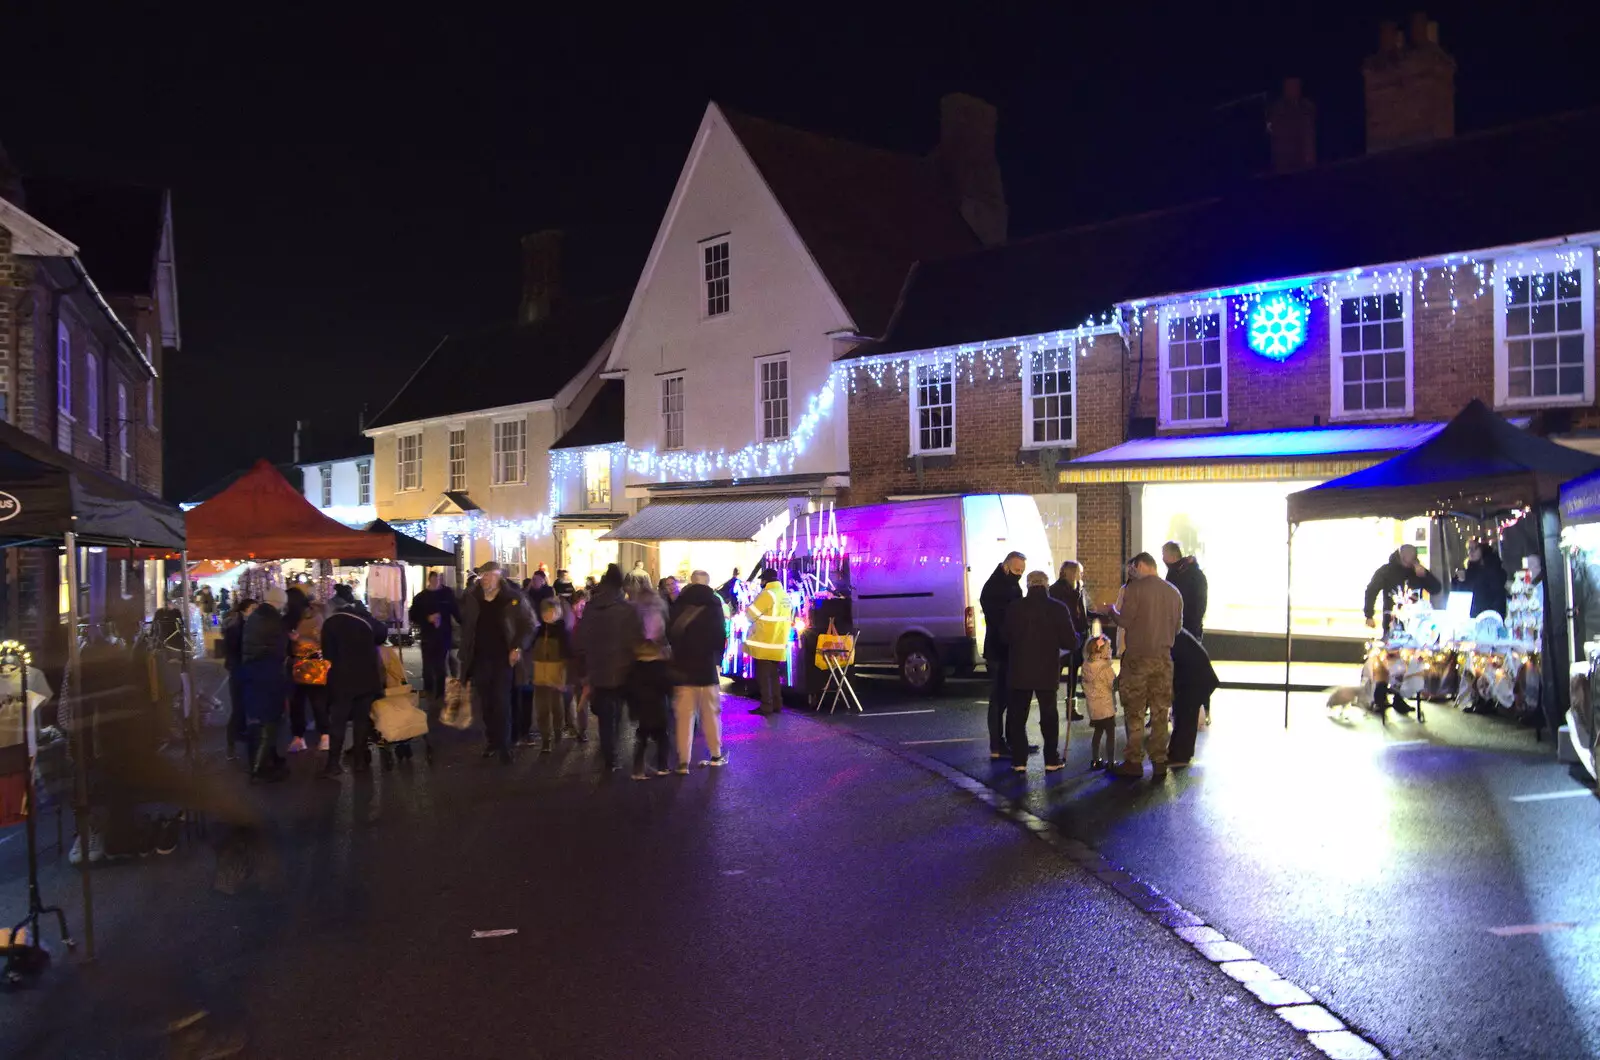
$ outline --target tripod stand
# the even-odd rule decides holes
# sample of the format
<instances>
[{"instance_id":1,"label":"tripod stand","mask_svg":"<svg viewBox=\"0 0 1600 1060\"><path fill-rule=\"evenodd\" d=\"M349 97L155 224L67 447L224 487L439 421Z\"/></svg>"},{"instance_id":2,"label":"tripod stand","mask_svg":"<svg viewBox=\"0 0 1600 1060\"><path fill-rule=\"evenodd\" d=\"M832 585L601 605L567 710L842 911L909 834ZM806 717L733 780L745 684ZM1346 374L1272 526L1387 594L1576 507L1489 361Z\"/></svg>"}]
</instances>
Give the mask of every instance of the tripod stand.
<instances>
[{"instance_id":1,"label":"tripod stand","mask_svg":"<svg viewBox=\"0 0 1600 1060\"><path fill-rule=\"evenodd\" d=\"M23 730L27 775L24 808L28 864L29 900L28 913L11 930L5 951L6 963L0 974L0 986L16 986L37 975L50 958L38 940L40 916L55 914L64 944L71 950L76 944L69 931L64 911L60 907L44 905L39 886L36 820L37 804L34 777L36 760L37 734L34 710L28 700L27 679L31 657L22 645L14 641L0 642L0 677L7 677L14 673L18 676L24 721ZM82 853L87 857L87 839Z\"/></svg>"}]
</instances>

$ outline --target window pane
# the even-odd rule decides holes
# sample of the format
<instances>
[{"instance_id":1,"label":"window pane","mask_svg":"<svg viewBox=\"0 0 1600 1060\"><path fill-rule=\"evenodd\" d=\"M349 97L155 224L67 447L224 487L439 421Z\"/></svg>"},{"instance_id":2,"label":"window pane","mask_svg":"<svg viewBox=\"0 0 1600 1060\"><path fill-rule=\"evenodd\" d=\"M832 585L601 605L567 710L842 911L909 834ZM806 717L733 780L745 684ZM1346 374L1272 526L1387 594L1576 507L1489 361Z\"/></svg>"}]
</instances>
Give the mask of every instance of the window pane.
<instances>
[{"instance_id":1,"label":"window pane","mask_svg":"<svg viewBox=\"0 0 1600 1060\"><path fill-rule=\"evenodd\" d=\"M1390 409L1403 409L1406 403L1405 396L1405 384L1400 381L1393 381L1386 384L1385 393L1385 406Z\"/></svg>"},{"instance_id":2,"label":"window pane","mask_svg":"<svg viewBox=\"0 0 1600 1060\"><path fill-rule=\"evenodd\" d=\"M1363 409L1362 396L1362 387L1359 382L1347 382L1344 388L1344 402L1346 410L1355 411Z\"/></svg>"},{"instance_id":3,"label":"window pane","mask_svg":"<svg viewBox=\"0 0 1600 1060\"><path fill-rule=\"evenodd\" d=\"M1556 285L1556 297L1565 300L1575 300L1581 298L1581 273L1577 271L1567 271L1559 274Z\"/></svg>"},{"instance_id":4,"label":"window pane","mask_svg":"<svg viewBox=\"0 0 1600 1060\"><path fill-rule=\"evenodd\" d=\"M1204 386L1206 390L1220 393L1221 387L1221 371L1220 366L1206 369L1204 377Z\"/></svg>"},{"instance_id":5,"label":"window pane","mask_svg":"<svg viewBox=\"0 0 1600 1060\"><path fill-rule=\"evenodd\" d=\"M1210 364L1221 364L1220 344L1220 340L1213 338L1205 341L1204 345L1205 363Z\"/></svg>"},{"instance_id":6,"label":"window pane","mask_svg":"<svg viewBox=\"0 0 1600 1060\"><path fill-rule=\"evenodd\" d=\"M1508 364L1511 369L1527 369L1531 363L1531 343L1527 340L1508 342Z\"/></svg>"},{"instance_id":7,"label":"window pane","mask_svg":"<svg viewBox=\"0 0 1600 1060\"><path fill-rule=\"evenodd\" d=\"M1582 365L1584 358L1584 351L1585 339L1583 335L1563 335L1558 341L1560 363L1564 365Z\"/></svg>"},{"instance_id":8,"label":"window pane","mask_svg":"<svg viewBox=\"0 0 1600 1060\"><path fill-rule=\"evenodd\" d=\"M1388 349L1402 348L1404 343L1403 334L1403 324L1397 321L1383 324L1383 346Z\"/></svg>"},{"instance_id":9,"label":"window pane","mask_svg":"<svg viewBox=\"0 0 1600 1060\"><path fill-rule=\"evenodd\" d=\"M1582 306L1580 301L1564 301L1559 304L1557 310L1557 328L1562 331L1575 331L1582 328Z\"/></svg>"},{"instance_id":10,"label":"window pane","mask_svg":"<svg viewBox=\"0 0 1600 1060\"><path fill-rule=\"evenodd\" d=\"M1171 410L1170 411L1170 419L1174 421L1180 421L1187 418L1187 407L1186 398L1175 394L1170 399Z\"/></svg>"},{"instance_id":11,"label":"window pane","mask_svg":"<svg viewBox=\"0 0 1600 1060\"><path fill-rule=\"evenodd\" d=\"M1508 394L1512 397L1530 397L1530 376L1528 372L1513 373L1508 380Z\"/></svg>"},{"instance_id":12,"label":"window pane","mask_svg":"<svg viewBox=\"0 0 1600 1060\"><path fill-rule=\"evenodd\" d=\"M1540 338L1533 340L1533 362L1535 367L1544 366L1553 366L1556 362L1556 354L1557 344L1555 338Z\"/></svg>"},{"instance_id":13,"label":"window pane","mask_svg":"<svg viewBox=\"0 0 1600 1060\"><path fill-rule=\"evenodd\" d=\"M1360 319L1360 300L1355 298L1346 298L1341 300L1340 321L1342 325L1349 325L1359 323Z\"/></svg>"},{"instance_id":14,"label":"window pane","mask_svg":"<svg viewBox=\"0 0 1600 1060\"><path fill-rule=\"evenodd\" d=\"M1536 334L1547 334L1553 331L1555 323L1554 304L1546 302L1534 304L1531 308L1531 331Z\"/></svg>"},{"instance_id":15,"label":"window pane","mask_svg":"<svg viewBox=\"0 0 1600 1060\"><path fill-rule=\"evenodd\" d=\"M1380 353L1370 353L1363 356L1364 365L1363 376L1366 380L1382 379L1385 374L1384 367L1385 357Z\"/></svg>"},{"instance_id":16,"label":"window pane","mask_svg":"<svg viewBox=\"0 0 1600 1060\"><path fill-rule=\"evenodd\" d=\"M1188 390L1187 373L1181 371L1172 373L1171 384L1171 392L1175 397L1186 395Z\"/></svg>"},{"instance_id":17,"label":"window pane","mask_svg":"<svg viewBox=\"0 0 1600 1060\"><path fill-rule=\"evenodd\" d=\"M1363 378L1362 369L1364 358L1359 356L1345 356L1342 360L1344 379L1347 383L1358 382Z\"/></svg>"},{"instance_id":18,"label":"window pane","mask_svg":"<svg viewBox=\"0 0 1600 1060\"><path fill-rule=\"evenodd\" d=\"M1368 350L1381 348L1382 343L1382 325L1378 323L1367 323L1362 326L1362 349Z\"/></svg>"},{"instance_id":19,"label":"window pane","mask_svg":"<svg viewBox=\"0 0 1600 1060\"><path fill-rule=\"evenodd\" d=\"M1403 352L1392 352L1384 356L1384 375L1391 379L1403 379L1405 374L1405 356Z\"/></svg>"},{"instance_id":20,"label":"window pane","mask_svg":"<svg viewBox=\"0 0 1600 1060\"><path fill-rule=\"evenodd\" d=\"M1206 400L1206 417L1212 419L1220 419L1222 403L1220 394L1215 394L1210 396Z\"/></svg>"},{"instance_id":21,"label":"window pane","mask_svg":"<svg viewBox=\"0 0 1600 1060\"><path fill-rule=\"evenodd\" d=\"M1382 296L1382 312L1384 319L1399 319L1402 314L1402 299L1400 293L1389 293Z\"/></svg>"},{"instance_id":22,"label":"window pane","mask_svg":"<svg viewBox=\"0 0 1600 1060\"><path fill-rule=\"evenodd\" d=\"M1534 396L1553 396L1557 393L1556 386L1556 374L1555 370L1535 369L1533 376L1533 384Z\"/></svg>"},{"instance_id":23,"label":"window pane","mask_svg":"<svg viewBox=\"0 0 1600 1060\"><path fill-rule=\"evenodd\" d=\"M1572 367L1564 366L1559 369L1559 382L1560 392L1564 395L1581 395L1584 390L1584 372L1582 367Z\"/></svg>"},{"instance_id":24,"label":"window pane","mask_svg":"<svg viewBox=\"0 0 1600 1060\"><path fill-rule=\"evenodd\" d=\"M1506 318L1506 330L1508 335L1515 336L1527 335L1529 331L1530 311L1525 307L1516 307L1508 310Z\"/></svg>"},{"instance_id":25,"label":"window pane","mask_svg":"<svg viewBox=\"0 0 1600 1060\"><path fill-rule=\"evenodd\" d=\"M1515 276L1507 278L1506 285L1506 299L1508 305L1521 305L1528 303L1530 285L1528 276Z\"/></svg>"},{"instance_id":26,"label":"window pane","mask_svg":"<svg viewBox=\"0 0 1600 1060\"><path fill-rule=\"evenodd\" d=\"M1364 389L1364 397L1367 409L1380 409L1384 407L1384 398L1385 386L1380 380L1376 382L1366 382Z\"/></svg>"},{"instance_id":27,"label":"window pane","mask_svg":"<svg viewBox=\"0 0 1600 1060\"><path fill-rule=\"evenodd\" d=\"M1348 326L1341 329L1341 345L1343 350L1347 352L1353 352L1360 349L1361 330L1359 326Z\"/></svg>"}]
</instances>

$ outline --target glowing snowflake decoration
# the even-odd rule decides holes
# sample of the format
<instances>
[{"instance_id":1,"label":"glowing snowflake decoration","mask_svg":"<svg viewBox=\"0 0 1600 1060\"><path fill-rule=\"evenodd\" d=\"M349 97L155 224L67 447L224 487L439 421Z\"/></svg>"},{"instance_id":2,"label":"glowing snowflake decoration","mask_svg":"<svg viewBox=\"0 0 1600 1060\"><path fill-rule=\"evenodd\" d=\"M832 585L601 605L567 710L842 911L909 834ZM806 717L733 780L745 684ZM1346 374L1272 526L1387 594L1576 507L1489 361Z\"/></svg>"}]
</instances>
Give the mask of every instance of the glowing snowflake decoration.
<instances>
[{"instance_id":1,"label":"glowing snowflake decoration","mask_svg":"<svg viewBox=\"0 0 1600 1060\"><path fill-rule=\"evenodd\" d=\"M1248 319L1249 337L1248 341L1251 349L1261 355L1276 360L1284 360L1295 352L1305 341L1306 309L1296 301L1284 295L1274 295L1260 301L1252 310Z\"/></svg>"}]
</instances>

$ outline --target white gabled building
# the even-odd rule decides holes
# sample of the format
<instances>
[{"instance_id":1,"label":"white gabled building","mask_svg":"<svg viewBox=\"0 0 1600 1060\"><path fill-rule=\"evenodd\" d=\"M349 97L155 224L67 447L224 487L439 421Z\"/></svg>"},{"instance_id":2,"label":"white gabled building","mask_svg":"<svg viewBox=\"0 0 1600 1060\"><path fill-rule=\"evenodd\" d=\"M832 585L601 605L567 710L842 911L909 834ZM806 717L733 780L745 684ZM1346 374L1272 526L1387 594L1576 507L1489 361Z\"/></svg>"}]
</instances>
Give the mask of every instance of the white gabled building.
<instances>
[{"instance_id":1,"label":"white gabled building","mask_svg":"<svg viewBox=\"0 0 1600 1060\"><path fill-rule=\"evenodd\" d=\"M943 100L941 143L929 156L897 154L810 133L708 105L605 366L605 375L625 382L624 492L627 520L604 537L621 544L624 567L640 559L657 576L703 566L720 580L732 564L747 565L796 511L843 495L850 482L845 392L834 384L834 360L860 342L883 334L911 265L1004 240L1005 206L994 152L995 109L978 99L956 95Z\"/></svg>"}]
</instances>

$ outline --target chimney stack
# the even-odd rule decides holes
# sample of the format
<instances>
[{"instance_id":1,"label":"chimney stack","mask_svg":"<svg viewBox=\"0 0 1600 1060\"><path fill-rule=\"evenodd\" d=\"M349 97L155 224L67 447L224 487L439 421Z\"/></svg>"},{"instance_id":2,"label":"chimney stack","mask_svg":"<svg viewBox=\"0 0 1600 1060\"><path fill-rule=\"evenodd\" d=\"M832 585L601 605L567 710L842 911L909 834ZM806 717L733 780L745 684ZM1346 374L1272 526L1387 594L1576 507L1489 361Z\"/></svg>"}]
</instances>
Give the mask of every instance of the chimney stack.
<instances>
[{"instance_id":1,"label":"chimney stack","mask_svg":"<svg viewBox=\"0 0 1600 1060\"><path fill-rule=\"evenodd\" d=\"M518 319L521 324L531 323L547 318L561 296L561 252L563 233L559 230L545 230L524 236L521 241L523 256L523 275L522 296Z\"/></svg>"},{"instance_id":2,"label":"chimney stack","mask_svg":"<svg viewBox=\"0 0 1600 1060\"><path fill-rule=\"evenodd\" d=\"M1287 173L1312 168L1316 165L1315 124L1315 104L1303 97L1301 81L1297 78L1285 78L1281 95L1267 105L1267 123L1270 142L1272 171L1276 173Z\"/></svg>"},{"instance_id":3,"label":"chimney stack","mask_svg":"<svg viewBox=\"0 0 1600 1060\"><path fill-rule=\"evenodd\" d=\"M1451 137L1455 130L1454 59L1439 45L1437 24L1418 11L1411 18L1408 39L1392 21L1380 25L1378 50L1363 62L1366 111L1366 140L1368 153Z\"/></svg>"},{"instance_id":4,"label":"chimney stack","mask_svg":"<svg viewBox=\"0 0 1600 1060\"><path fill-rule=\"evenodd\" d=\"M997 109L986 101L964 93L949 93L940 100L940 140L933 154L945 179L958 195L963 218L985 246L999 245L1007 241L1008 211L996 150Z\"/></svg>"}]
</instances>

